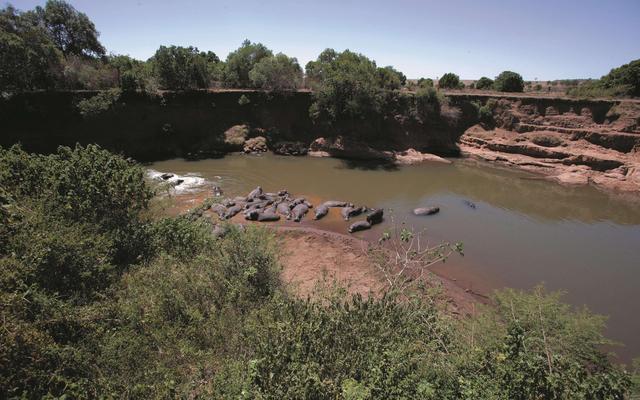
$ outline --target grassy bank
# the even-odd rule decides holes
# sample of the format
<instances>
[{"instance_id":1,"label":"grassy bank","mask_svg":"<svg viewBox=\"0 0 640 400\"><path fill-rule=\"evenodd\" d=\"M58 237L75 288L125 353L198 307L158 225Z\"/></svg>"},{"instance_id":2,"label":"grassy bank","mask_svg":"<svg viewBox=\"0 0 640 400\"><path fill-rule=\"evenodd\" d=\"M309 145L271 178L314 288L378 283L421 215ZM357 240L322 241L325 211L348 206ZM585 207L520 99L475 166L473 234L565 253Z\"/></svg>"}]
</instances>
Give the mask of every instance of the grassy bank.
<instances>
[{"instance_id":1,"label":"grassy bank","mask_svg":"<svg viewBox=\"0 0 640 400\"><path fill-rule=\"evenodd\" d=\"M340 289L321 290L309 299L300 299L281 283L277 240L270 232L257 228L231 228L224 238L212 238L210 222L192 214L171 218L153 214L153 191L144 181L141 166L94 146L61 149L48 156L27 154L18 147L0 151L0 295L2 326L0 333L0 397L5 398L276 398L360 399L377 398L458 399L498 398L599 399L622 398L632 390L632 375L610 362L600 348L608 342L601 334L605 318L564 305L557 294L538 289L528 293L506 290L496 294L493 307L480 310L471 318L455 319L443 312L437 296L418 290L401 295L392 291L381 297L346 296Z\"/></svg>"}]
</instances>

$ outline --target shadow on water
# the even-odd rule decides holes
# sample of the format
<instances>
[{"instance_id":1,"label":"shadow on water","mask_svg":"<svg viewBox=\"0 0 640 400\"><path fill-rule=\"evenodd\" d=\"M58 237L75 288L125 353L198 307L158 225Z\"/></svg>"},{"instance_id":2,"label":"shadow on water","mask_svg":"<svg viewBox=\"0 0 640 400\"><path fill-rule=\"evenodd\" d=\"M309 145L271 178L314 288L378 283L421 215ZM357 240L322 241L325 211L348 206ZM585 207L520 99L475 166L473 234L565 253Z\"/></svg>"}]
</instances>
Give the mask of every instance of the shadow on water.
<instances>
[{"instance_id":1,"label":"shadow on water","mask_svg":"<svg viewBox=\"0 0 640 400\"><path fill-rule=\"evenodd\" d=\"M357 160L341 159L341 168L369 171L375 171L379 170L388 171L398 171L399 167L394 163L388 160L381 159L375 160Z\"/></svg>"}]
</instances>

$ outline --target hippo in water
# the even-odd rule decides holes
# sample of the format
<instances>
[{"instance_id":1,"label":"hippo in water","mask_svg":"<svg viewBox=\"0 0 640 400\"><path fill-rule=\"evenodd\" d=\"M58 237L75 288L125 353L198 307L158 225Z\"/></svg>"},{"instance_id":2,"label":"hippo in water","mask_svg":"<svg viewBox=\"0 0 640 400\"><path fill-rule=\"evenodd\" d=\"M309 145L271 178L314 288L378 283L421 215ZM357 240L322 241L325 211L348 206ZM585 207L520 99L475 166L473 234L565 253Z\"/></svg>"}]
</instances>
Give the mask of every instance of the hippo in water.
<instances>
[{"instance_id":1,"label":"hippo in water","mask_svg":"<svg viewBox=\"0 0 640 400\"><path fill-rule=\"evenodd\" d=\"M342 207L353 206L353 204L342 201L327 201L321 204L323 205L320 206L324 206L329 208L334 207Z\"/></svg>"},{"instance_id":2,"label":"hippo in water","mask_svg":"<svg viewBox=\"0 0 640 400\"><path fill-rule=\"evenodd\" d=\"M298 205L300 204L304 204L308 207L306 208L312 208L313 206L312 204L307 201L304 197L294 199L291 203L291 208L293 208Z\"/></svg>"},{"instance_id":3,"label":"hippo in water","mask_svg":"<svg viewBox=\"0 0 640 400\"><path fill-rule=\"evenodd\" d=\"M301 203L297 205L291 210L290 217L291 219L296 222L300 222L304 215L308 212L309 208L306 204L302 203Z\"/></svg>"},{"instance_id":4,"label":"hippo in water","mask_svg":"<svg viewBox=\"0 0 640 400\"><path fill-rule=\"evenodd\" d=\"M260 185L257 188L250 192L248 196L246 197L249 199L253 199L257 198L263 194L263 191Z\"/></svg>"},{"instance_id":5,"label":"hippo in water","mask_svg":"<svg viewBox=\"0 0 640 400\"><path fill-rule=\"evenodd\" d=\"M366 221L359 221L350 225L348 229L349 233L370 229L372 225L370 222Z\"/></svg>"},{"instance_id":6,"label":"hippo in water","mask_svg":"<svg viewBox=\"0 0 640 400\"><path fill-rule=\"evenodd\" d=\"M468 200L463 200L464 204L473 209L476 209L476 204Z\"/></svg>"},{"instance_id":7,"label":"hippo in water","mask_svg":"<svg viewBox=\"0 0 640 400\"><path fill-rule=\"evenodd\" d=\"M366 220L372 225L374 225L382 222L383 218L383 210L381 209L376 209L372 210L368 215L367 213Z\"/></svg>"},{"instance_id":8,"label":"hippo in water","mask_svg":"<svg viewBox=\"0 0 640 400\"><path fill-rule=\"evenodd\" d=\"M367 211L367 208L363 206L359 207L352 207L347 206L349 207L344 207L341 212L341 214L345 220L349 220L352 217L357 216Z\"/></svg>"},{"instance_id":9,"label":"hippo in water","mask_svg":"<svg viewBox=\"0 0 640 400\"><path fill-rule=\"evenodd\" d=\"M424 207L422 208L417 208L413 210L413 214L419 216L432 215L437 213L440 211L440 207Z\"/></svg>"}]
</instances>

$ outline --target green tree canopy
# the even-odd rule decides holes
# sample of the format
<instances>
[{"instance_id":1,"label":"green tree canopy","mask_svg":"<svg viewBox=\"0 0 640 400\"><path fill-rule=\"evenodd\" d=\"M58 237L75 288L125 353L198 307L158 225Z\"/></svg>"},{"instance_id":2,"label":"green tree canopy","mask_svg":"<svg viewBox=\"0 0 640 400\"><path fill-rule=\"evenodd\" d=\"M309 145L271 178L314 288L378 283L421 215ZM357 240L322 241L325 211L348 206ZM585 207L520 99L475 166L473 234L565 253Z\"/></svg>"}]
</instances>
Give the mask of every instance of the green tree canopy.
<instances>
[{"instance_id":1,"label":"green tree canopy","mask_svg":"<svg viewBox=\"0 0 640 400\"><path fill-rule=\"evenodd\" d=\"M314 94L315 101L310 111L313 118L323 117L330 121L364 118L368 113L378 110L380 88L380 82L378 78L378 69L374 61L361 54L346 50L338 54L330 48L321 53L317 60L309 62L306 67L307 74L315 89Z\"/></svg>"},{"instance_id":2,"label":"green tree canopy","mask_svg":"<svg viewBox=\"0 0 640 400\"><path fill-rule=\"evenodd\" d=\"M45 26L56 47L66 55L70 54L90 57L101 56L105 54L105 49L98 39L99 35L93 23L86 14L79 12L67 2L60 0L48 0L45 7L37 7L33 13L38 20Z\"/></svg>"},{"instance_id":3,"label":"green tree canopy","mask_svg":"<svg viewBox=\"0 0 640 400\"><path fill-rule=\"evenodd\" d=\"M210 80L209 73L209 68L210 64L216 64L217 56L211 52L207 53L199 52L197 48L193 47L169 46L160 46L150 61L152 62L154 71L158 78L160 86L167 89L182 89L207 88Z\"/></svg>"},{"instance_id":4,"label":"green tree canopy","mask_svg":"<svg viewBox=\"0 0 640 400\"><path fill-rule=\"evenodd\" d=\"M224 73L224 79L227 85L234 87L251 87L251 79L249 74L256 64L264 58L273 56L273 52L261 43L253 43L246 39L239 48L228 55L225 66Z\"/></svg>"},{"instance_id":5,"label":"green tree canopy","mask_svg":"<svg viewBox=\"0 0 640 400\"><path fill-rule=\"evenodd\" d=\"M395 90L399 89L405 85L407 78L402 72L398 71L391 66L381 67L377 68L378 81L378 85L384 89Z\"/></svg>"},{"instance_id":6,"label":"green tree canopy","mask_svg":"<svg viewBox=\"0 0 640 400\"><path fill-rule=\"evenodd\" d=\"M418 78L417 84L419 88L425 88L434 87L434 83L433 79L429 78L420 78L419 80Z\"/></svg>"},{"instance_id":7,"label":"green tree canopy","mask_svg":"<svg viewBox=\"0 0 640 400\"><path fill-rule=\"evenodd\" d=\"M0 9L0 87L4 90L27 90L39 88L50 88L54 86L57 77L61 72L62 55L56 48L53 42L47 34L46 30L33 19L31 15L19 12L11 6Z\"/></svg>"},{"instance_id":8,"label":"green tree canopy","mask_svg":"<svg viewBox=\"0 0 640 400\"><path fill-rule=\"evenodd\" d=\"M609 74L606 75L601 78L601 82L603 86L609 89L619 87L627 94L635 96L640 96L640 58L617 68L612 69Z\"/></svg>"},{"instance_id":9,"label":"green tree canopy","mask_svg":"<svg viewBox=\"0 0 640 400\"><path fill-rule=\"evenodd\" d=\"M482 77L476 82L475 87L477 89L481 89L479 90L486 89L490 89L494 86L494 81L491 79L487 77Z\"/></svg>"},{"instance_id":10,"label":"green tree canopy","mask_svg":"<svg viewBox=\"0 0 640 400\"><path fill-rule=\"evenodd\" d=\"M496 77L494 85L496 90L503 92L523 92L524 88L524 81L521 75L515 72L509 71L504 71Z\"/></svg>"},{"instance_id":11,"label":"green tree canopy","mask_svg":"<svg viewBox=\"0 0 640 400\"><path fill-rule=\"evenodd\" d=\"M460 80L459 76L453 73L446 73L439 79L438 84L439 88L455 89L459 88L461 83Z\"/></svg>"},{"instance_id":12,"label":"green tree canopy","mask_svg":"<svg viewBox=\"0 0 640 400\"><path fill-rule=\"evenodd\" d=\"M284 90L295 89L299 87L302 81L302 70L296 58L291 58L281 53L276 55L262 58L253 68L249 73L250 80L253 87L269 90Z\"/></svg>"}]
</instances>

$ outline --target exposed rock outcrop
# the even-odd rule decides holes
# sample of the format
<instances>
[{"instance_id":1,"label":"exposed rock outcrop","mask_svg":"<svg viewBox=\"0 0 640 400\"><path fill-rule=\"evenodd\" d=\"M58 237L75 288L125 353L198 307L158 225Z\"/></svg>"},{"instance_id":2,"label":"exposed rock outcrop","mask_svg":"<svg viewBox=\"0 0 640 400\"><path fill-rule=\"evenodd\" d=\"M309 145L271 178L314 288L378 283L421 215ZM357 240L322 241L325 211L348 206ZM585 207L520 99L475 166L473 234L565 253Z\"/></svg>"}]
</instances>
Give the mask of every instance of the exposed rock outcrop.
<instances>
[{"instance_id":1,"label":"exposed rock outcrop","mask_svg":"<svg viewBox=\"0 0 640 400\"><path fill-rule=\"evenodd\" d=\"M594 111L588 107L581 107L579 114L574 111L578 108L566 107L560 100L557 107L551 106L541 109L530 104L524 104L518 99L502 99L493 106L493 124L479 124L467 129L460 139L460 147L463 154L545 175L550 179L564 184L581 185L592 183L600 187L640 193L640 181L636 178L640 167L640 130L637 125L640 118L640 102L620 102L611 107L606 114L599 110Z\"/></svg>"}]
</instances>

